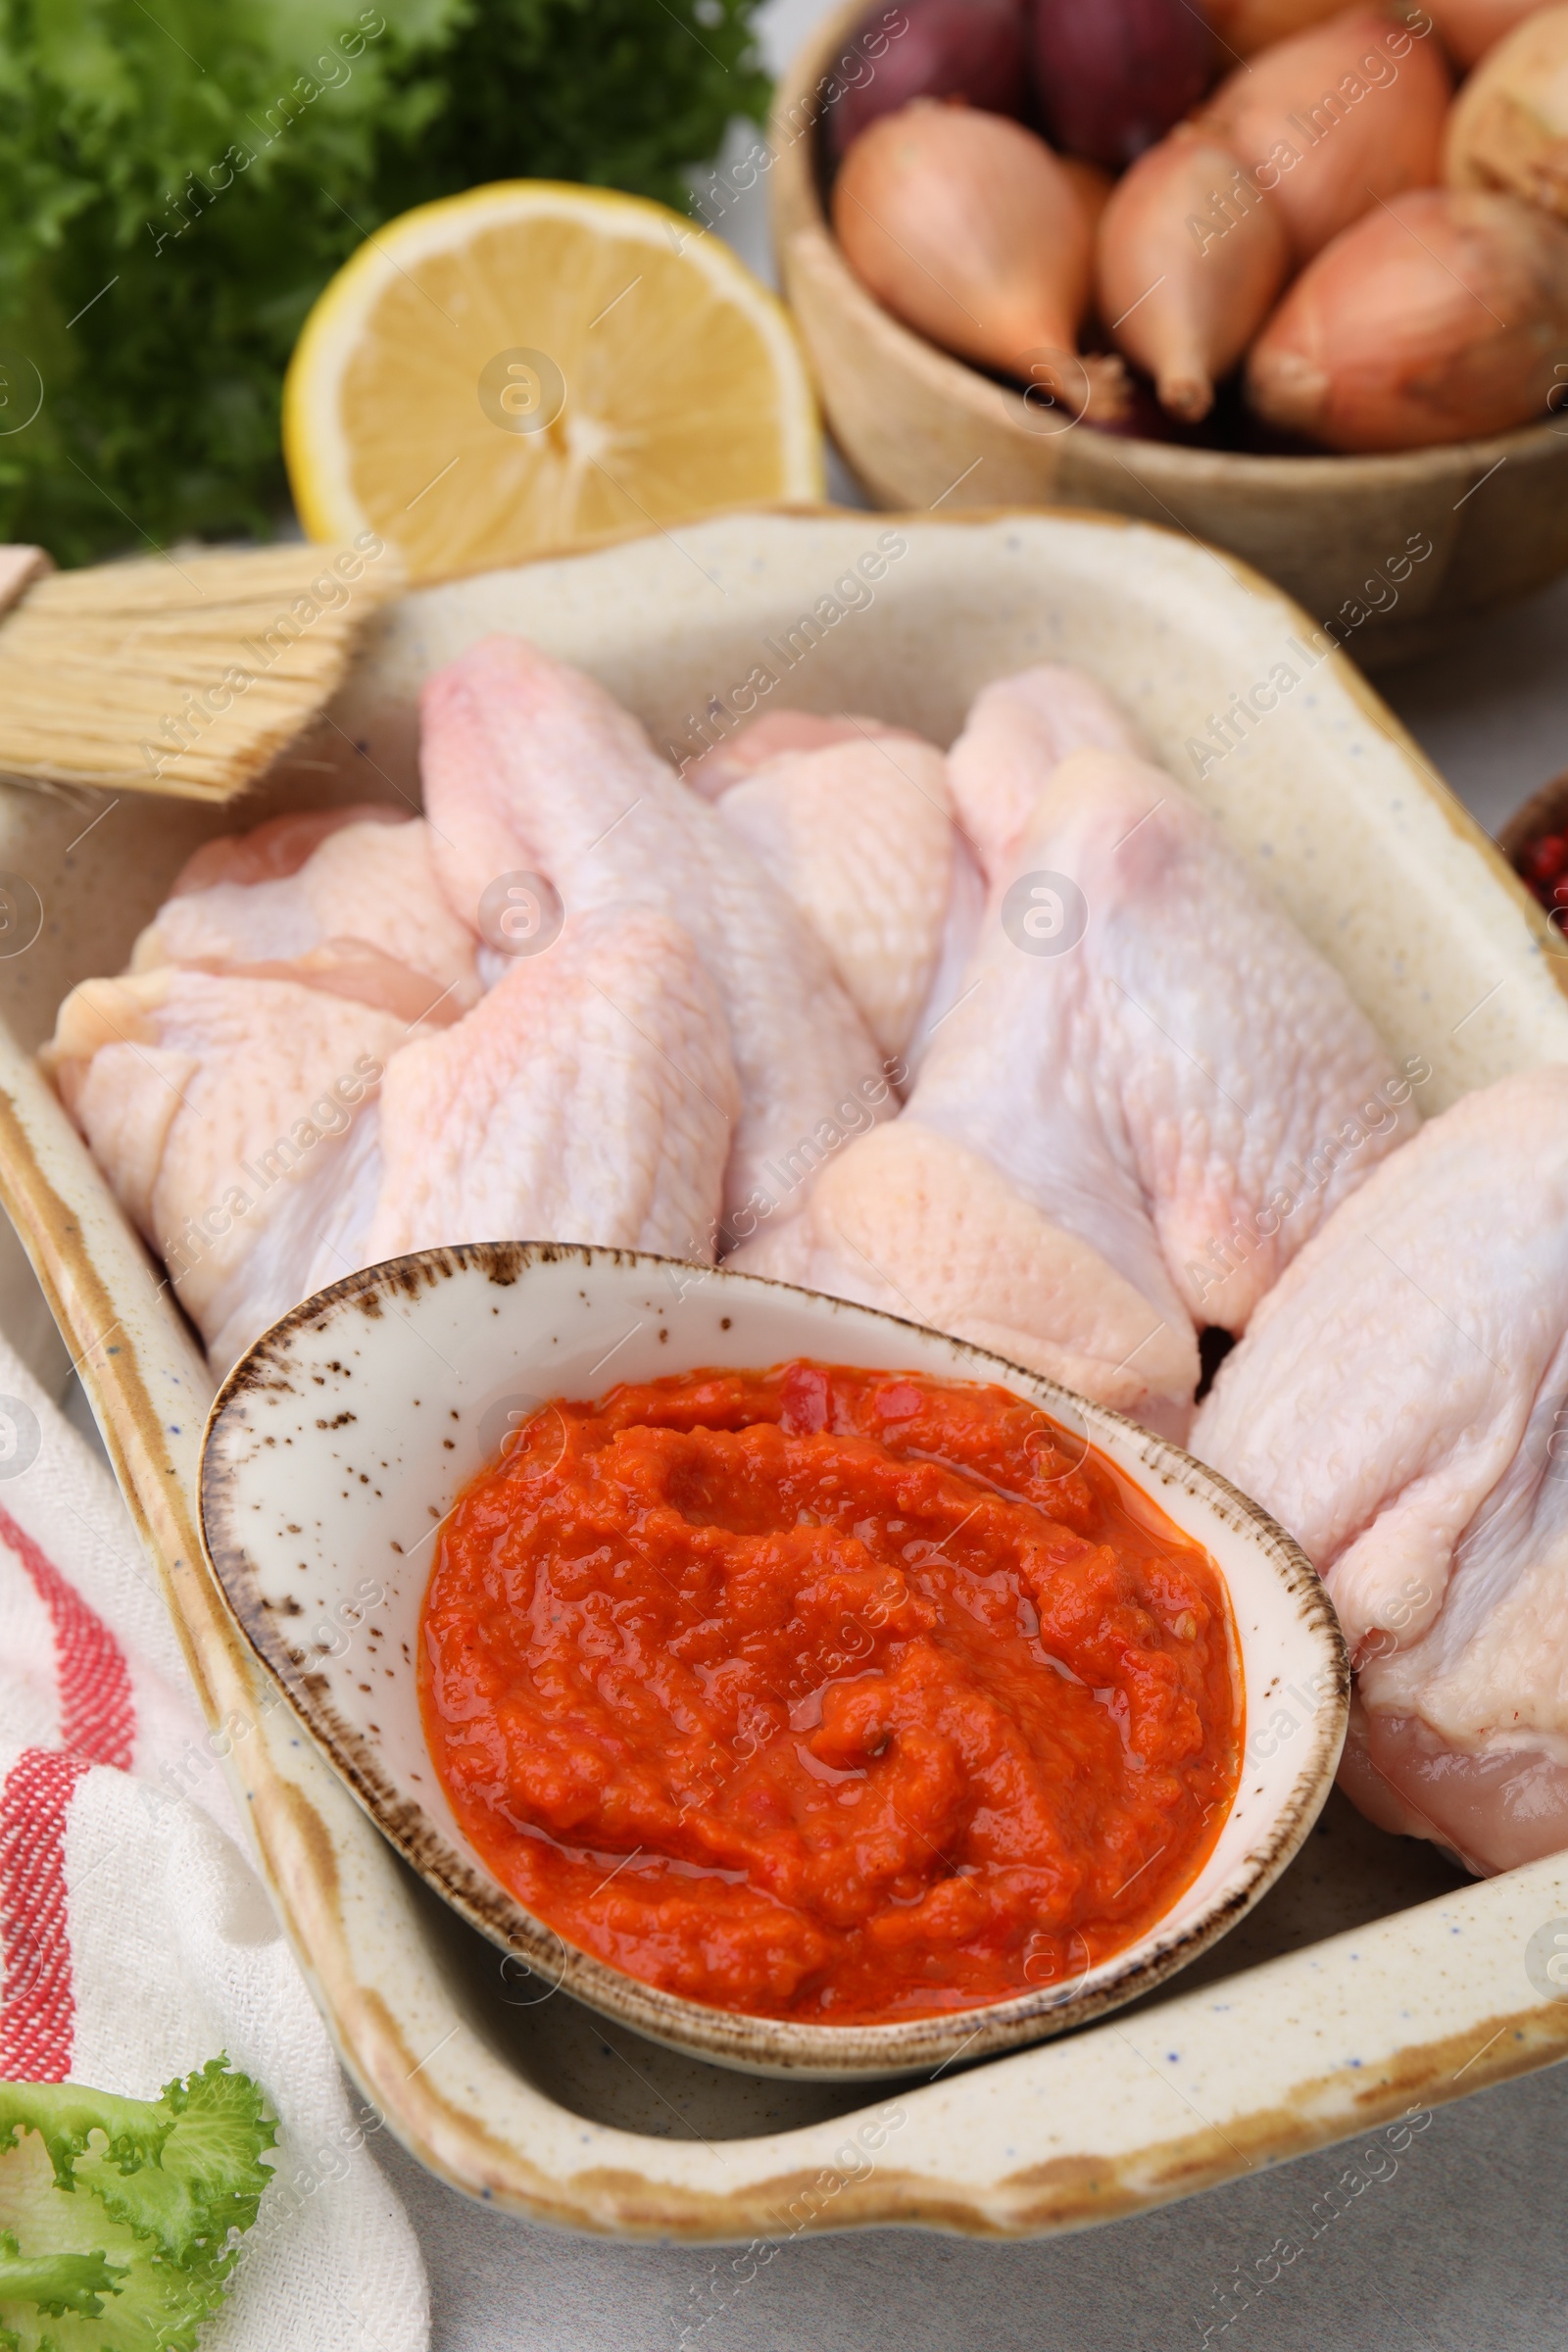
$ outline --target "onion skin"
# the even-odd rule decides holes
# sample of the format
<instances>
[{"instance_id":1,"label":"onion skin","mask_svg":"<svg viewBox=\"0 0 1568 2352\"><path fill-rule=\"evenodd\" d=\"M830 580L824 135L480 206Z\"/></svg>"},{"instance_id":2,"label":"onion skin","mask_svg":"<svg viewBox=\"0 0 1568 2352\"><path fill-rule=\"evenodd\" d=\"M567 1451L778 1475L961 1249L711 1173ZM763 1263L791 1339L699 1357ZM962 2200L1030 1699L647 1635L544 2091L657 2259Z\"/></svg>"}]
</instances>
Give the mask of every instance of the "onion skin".
<instances>
[{"instance_id":1,"label":"onion skin","mask_svg":"<svg viewBox=\"0 0 1568 2352\"><path fill-rule=\"evenodd\" d=\"M1220 62L1220 53L1199 9L1181 0L1034 0L1034 49L1036 85L1046 132L1056 146L1117 171L1152 145L1204 96Z\"/></svg>"},{"instance_id":2,"label":"onion skin","mask_svg":"<svg viewBox=\"0 0 1568 2352\"><path fill-rule=\"evenodd\" d=\"M1200 420L1212 408L1215 378L1229 372L1266 318L1290 270L1290 241L1276 202L1250 184L1230 151L1189 129L1179 128L1139 160L1117 184L1102 222L1098 244L1098 308L1122 351L1153 375L1162 407L1191 423Z\"/></svg>"},{"instance_id":3,"label":"onion skin","mask_svg":"<svg viewBox=\"0 0 1568 2352\"><path fill-rule=\"evenodd\" d=\"M1492 46L1535 11L1541 0L1429 0L1427 12L1433 19L1446 48L1461 69L1471 69Z\"/></svg>"},{"instance_id":4,"label":"onion skin","mask_svg":"<svg viewBox=\"0 0 1568 2352\"><path fill-rule=\"evenodd\" d=\"M1260 50L1342 12L1343 0L1205 0L1204 12L1223 49L1234 57L1249 58Z\"/></svg>"},{"instance_id":5,"label":"onion skin","mask_svg":"<svg viewBox=\"0 0 1568 2352\"><path fill-rule=\"evenodd\" d=\"M1097 231L1116 183L1109 172L1084 158L1072 155L1060 155L1056 160L1073 184L1091 229Z\"/></svg>"},{"instance_id":6,"label":"onion skin","mask_svg":"<svg viewBox=\"0 0 1568 2352\"><path fill-rule=\"evenodd\" d=\"M1445 177L1449 187L1490 189L1515 195L1568 220L1568 5L1539 10L1493 47L1462 88L1450 114L1445 148Z\"/></svg>"},{"instance_id":7,"label":"onion skin","mask_svg":"<svg viewBox=\"0 0 1568 2352\"><path fill-rule=\"evenodd\" d=\"M1270 49L1227 78L1198 121L1202 128L1230 148L1258 187L1278 197L1298 265L1311 258L1379 200L1437 182L1449 90L1448 68L1432 33L1419 35L1373 9L1359 6Z\"/></svg>"},{"instance_id":8,"label":"onion skin","mask_svg":"<svg viewBox=\"0 0 1568 2352\"><path fill-rule=\"evenodd\" d=\"M920 97L957 98L984 110L1015 117L1027 112L1032 98L1026 0L900 0L907 27L894 39L886 36L886 8L875 4L846 45L845 58L865 56L858 45L863 32L883 36L880 53L866 60L870 69L863 79L849 81L824 118L829 154L836 163L869 123Z\"/></svg>"},{"instance_id":9,"label":"onion skin","mask_svg":"<svg viewBox=\"0 0 1568 2352\"><path fill-rule=\"evenodd\" d=\"M1073 180L1040 138L1012 121L956 105L917 101L872 123L851 147L832 189L832 222L849 267L879 302L905 324L961 357L1002 372L1049 381L1027 364L1040 353L1072 354L1090 297L1094 233ZM1074 363L1072 373L1109 391L1119 376L1119 363Z\"/></svg>"},{"instance_id":10,"label":"onion skin","mask_svg":"<svg viewBox=\"0 0 1568 2352\"><path fill-rule=\"evenodd\" d=\"M1302 272L1251 351L1246 379L1249 402L1267 421L1347 454L1437 446L1500 433L1545 416L1558 366L1568 370L1568 227L1509 196L1432 189L1409 191L1348 228Z\"/></svg>"}]
</instances>

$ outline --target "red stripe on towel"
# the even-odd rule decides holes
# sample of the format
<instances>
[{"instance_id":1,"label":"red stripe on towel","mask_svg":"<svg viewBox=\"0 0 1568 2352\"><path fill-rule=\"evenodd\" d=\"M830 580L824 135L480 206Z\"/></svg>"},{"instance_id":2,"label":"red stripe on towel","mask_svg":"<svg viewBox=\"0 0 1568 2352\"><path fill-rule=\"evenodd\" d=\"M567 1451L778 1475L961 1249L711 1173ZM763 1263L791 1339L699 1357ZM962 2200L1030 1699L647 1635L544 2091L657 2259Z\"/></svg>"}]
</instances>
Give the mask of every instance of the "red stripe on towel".
<instances>
[{"instance_id":1,"label":"red stripe on towel","mask_svg":"<svg viewBox=\"0 0 1568 2352\"><path fill-rule=\"evenodd\" d=\"M0 2078L59 2082L69 2074L74 2040L74 2001L68 1924L64 1833L75 1782L94 1764L129 1770L135 1731L134 1699L126 1660L111 1632L32 1539L0 1506L0 1541L19 1558L49 1613L55 1644L61 1749L28 1748L17 1759L0 1793L0 1945L4 1962L4 1987L0 2010Z\"/></svg>"},{"instance_id":2,"label":"red stripe on towel","mask_svg":"<svg viewBox=\"0 0 1568 2352\"><path fill-rule=\"evenodd\" d=\"M54 1634L61 1717L60 1746L86 1762L129 1770L135 1730L134 1696L124 1656L112 1634L25 1531L0 1505L0 1540L21 1561L50 1614Z\"/></svg>"},{"instance_id":3,"label":"red stripe on towel","mask_svg":"<svg viewBox=\"0 0 1568 2352\"><path fill-rule=\"evenodd\" d=\"M0 1794L0 1930L5 1965L4 2000L0 2010L0 2079L61 2082L69 2074L74 2037L74 2000L68 1929L64 1845L67 1813L76 1781L90 1768L85 1759L31 1747L19 1756Z\"/></svg>"}]
</instances>

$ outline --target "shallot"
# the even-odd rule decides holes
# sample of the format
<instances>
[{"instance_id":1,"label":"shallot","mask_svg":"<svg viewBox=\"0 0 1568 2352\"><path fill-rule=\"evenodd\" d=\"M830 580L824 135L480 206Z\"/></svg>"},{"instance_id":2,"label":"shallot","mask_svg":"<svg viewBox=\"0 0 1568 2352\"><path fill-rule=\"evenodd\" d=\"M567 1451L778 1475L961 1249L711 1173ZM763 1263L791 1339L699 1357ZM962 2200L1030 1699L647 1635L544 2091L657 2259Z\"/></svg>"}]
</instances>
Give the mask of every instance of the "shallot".
<instances>
[{"instance_id":1,"label":"shallot","mask_svg":"<svg viewBox=\"0 0 1568 2352\"><path fill-rule=\"evenodd\" d=\"M1015 116L1025 112L1031 97L1026 0L905 0L897 11L874 4L847 42L837 76L841 89L825 115L829 152L837 161L871 121L897 111L916 97L958 98L985 110Z\"/></svg>"},{"instance_id":2,"label":"shallot","mask_svg":"<svg viewBox=\"0 0 1568 2352\"><path fill-rule=\"evenodd\" d=\"M1344 0L1205 0L1204 12L1223 49L1236 58L1246 58L1340 12Z\"/></svg>"},{"instance_id":3,"label":"shallot","mask_svg":"<svg viewBox=\"0 0 1568 2352\"><path fill-rule=\"evenodd\" d=\"M1035 0L1035 62L1037 86L1045 126L1055 145L1117 170L1155 142L1200 99L1214 76L1220 56L1202 14L1186 0Z\"/></svg>"},{"instance_id":4,"label":"shallot","mask_svg":"<svg viewBox=\"0 0 1568 2352\"><path fill-rule=\"evenodd\" d=\"M1540 0L1429 0L1427 9L1446 49L1460 67L1469 70L1498 40L1533 12Z\"/></svg>"},{"instance_id":5,"label":"shallot","mask_svg":"<svg viewBox=\"0 0 1568 2352\"><path fill-rule=\"evenodd\" d=\"M1073 184L1092 229L1098 229L1116 183L1108 172L1082 157L1063 154L1056 160Z\"/></svg>"},{"instance_id":6,"label":"shallot","mask_svg":"<svg viewBox=\"0 0 1568 2352\"><path fill-rule=\"evenodd\" d=\"M1449 86L1448 71L1429 28L1422 34L1368 7L1357 7L1266 51L1228 77L1199 120L1207 133L1229 147L1256 186L1279 200L1297 263L1307 260L1375 204L1405 189L1436 183Z\"/></svg>"},{"instance_id":7,"label":"shallot","mask_svg":"<svg viewBox=\"0 0 1568 2352\"><path fill-rule=\"evenodd\" d=\"M1568 5L1542 9L1497 43L1466 81L1451 112L1445 147L1445 177L1452 188L1487 188L1512 193L1568 219Z\"/></svg>"},{"instance_id":8,"label":"shallot","mask_svg":"<svg viewBox=\"0 0 1568 2352\"><path fill-rule=\"evenodd\" d=\"M1289 272L1289 240L1278 203L1251 184L1229 150L1183 126L1142 157L1117 184L1101 225L1098 248L1098 309L1121 349L1153 375L1162 406L1191 422L1205 416L1214 402L1214 381L1234 365L1264 321Z\"/></svg>"},{"instance_id":9,"label":"shallot","mask_svg":"<svg viewBox=\"0 0 1568 2352\"><path fill-rule=\"evenodd\" d=\"M1405 193L1347 229L1300 274L1251 352L1247 376L1248 398L1264 418L1342 452L1389 451L1444 444L1506 431L1546 414L1550 394L1568 375L1568 227L1509 196L1423 188Z\"/></svg>"},{"instance_id":10,"label":"shallot","mask_svg":"<svg viewBox=\"0 0 1568 2352\"><path fill-rule=\"evenodd\" d=\"M1050 384L1038 366L1049 353L1058 378L1088 376L1090 392L1109 393L1121 375L1118 362L1058 363L1073 352L1092 287L1093 230L1072 179L1044 142L1017 122L961 106L921 100L871 124L851 147L833 186L833 224L849 265L871 293L903 322L953 352L991 368Z\"/></svg>"}]
</instances>

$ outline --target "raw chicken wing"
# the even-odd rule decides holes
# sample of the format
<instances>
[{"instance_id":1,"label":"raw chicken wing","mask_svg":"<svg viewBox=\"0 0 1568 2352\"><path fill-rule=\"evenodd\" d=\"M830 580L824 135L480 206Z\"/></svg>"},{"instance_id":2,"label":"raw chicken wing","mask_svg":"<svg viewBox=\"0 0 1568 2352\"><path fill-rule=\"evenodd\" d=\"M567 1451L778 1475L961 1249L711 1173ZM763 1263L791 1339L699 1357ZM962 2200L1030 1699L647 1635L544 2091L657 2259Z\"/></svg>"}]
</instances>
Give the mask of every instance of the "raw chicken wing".
<instances>
[{"instance_id":1,"label":"raw chicken wing","mask_svg":"<svg viewBox=\"0 0 1568 2352\"><path fill-rule=\"evenodd\" d=\"M1139 759L1148 756L1141 738L1115 703L1088 673L1065 665L1044 664L987 684L975 698L964 728L950 752L951 782L957 817L989 880L995 883L1007 865L1053 768L1074 750L1095 747Z\"/></svg>"},{"instance_id":2,"label":"raw chicken wing","mask_svg":"<svg viewBox=\"0 0 1568 2352\"><path fill-rule=\"evenodd\" d=\"M686 1257L709 1256L737 1097L722 1007L685 931L646 908L607 909L567 926L550 951L518 961L464 1020L439 1030L295 981L162 966L121 980L85 982L65 1002L48 1058L64 1098L120 1199L155 1248L220 1373L269 1325L306 1296L361 1266L414 1248L476 1240L534 1239L642 1248Z\"/></svg>"},{"instance_id":3,"label":"raw chicken wing","mask_svg":"<svg viewBox=\"0 0 1568 2352\"><path fill-rule=\"evenodd\" d=\"M1001 882L962 998L935 1037L908 1103L908 1114L987 1156L1026 1200L1096 1248L1171 1324L1244 1329L1255 1303L1324 1217L1416 1123L1382 1043L1330 966L1309 947L1208 818L1166 773L1117 753L1084 749L1056 764Z\"/></svg>"},{"instance_id":4,"label":"raw chicken wing","mask_svg":"<svg viewBox=\"0 0 1568 2352\"><path fill-rule=\"evenodd\" d=\"M431 832L425 821L356 809L326 815L276 819L251 835L209 843L190 861L162 909L136 942L130 968L139 972L173 962L263 977L297 977L312 985L384 1005L405 1017L457 1017L480 997L475 935L448 906L431 862Z\"/></svg>"},{"instance_id":5,"label":"raw chicken wing","mask_svg":"<svg viewBox=\"0 0 1568 2352\"><path fill-rule=\"evenodd\" d=\"M84 982L65 1001L46 1058L67 1104L122 1204L166 1264L176 1295L204 1337L214 1368L222 1372L262 1330L305 1297L364 1262L358 1247L378 1184L376 1084L409 1034L407 1023L383 1010L291 982L218 975L169 965L123 978Z\"/></svg>"},{"instance_id":6,"label":"raw chicken wing","mask_svg":"<svg viewBox=\"0 0 1568 2352\"><path fill-rule=\"evenodd\" d=\"M1358 1805L1385 1826L1438 1838L1478 1869L1502 1869L1568 1846L1568 1067L1550 1066L1509 1077L1444 1111L1335 1212L1265 1300L1198 1414L1192 1446L1294 1533L1326 1580L1358 1664L1358 1693L1343 1776Z\"/></svg>"},{"instance_id":7,"label":"raw chicken wing","mask_svg":"<svg viewBox=\"0 0 1568 2352\"><path fill-rule=\"evenodd\" d=\"M949 1331L1177 1437L1184 1433L1199 1362L1190 1328L1161 1325L1143 1297L1092 1249L1028 1205L987 1160L906 1115L864 1136L823 1166L800 1214L763 1230L730 1261L738 1268L850 1298Z\"/></svg>"},{"instance_id":8,"label":"raw chicken wing","mask_svg":"<svg viewBox=\"0 0 1568 2352\"><path fill-rule=\"evenodd\" d=\"M1323 1216L1414 1123L1410 1093L1339 980L1253 881L1212 824L1168 776L1121 754L1080 750L1054 766L992 903L962 993L936 1030L905 1110L889 1138L855 1143L814 1176L808 1194L778 1202L773 1222L735 1261L756 1271L885 1304L892 1290L924 1318L973 1339L1006 1324L1009 1351L1044 1368L1078 1358L1080 1387L1176 1438L1185 1435L1198 1375L1196 1329L1209 1323L1236 1330ZM1087 1313L1102 1295L1105 1320Z\"/></svg>"},{"instance_id":9,"label":"raw chicken wing","mask_svg":"<svg viewBox=\"0 0 1568 2352\"><path fill-rule=\"evenodd\" d=\"M389 1063L381 1099L382 1187L365 1247L368 1263L417 1249L473 1240L510 1238L579 1241L692 1257L718 1222L723 1167L739 1101L722 1006L688 933L671 919L642 908L611 907L569 923L550 952L515 962L474 1011L455 1028L409 1045Z\"/></svg>"},{"instance_id":10,"label":"raw chicken wing","mask_svg":"<svg viewBox=\"0 0 1568 2352\"><path fill-rule=\"evenodd\" d=\"M884 1056L891 1060L907 1049L940 960L952 883L954 834L945 763L942 754L911 736L856 736L812 750L780 753L725 791L717 803L718 814L812 925Z\"/></svg>"},{"instance_id":11,"label":"raw chicken wing","mask_svg":"<svg viewBox=\"0 0 1568 2352\"><path fill-rule=\"evenodd\" d=\"M421 761L437 869L454 911L472 923L490 885L507 873L537 872L550 880L569 913L582 915L609 904L641 905L680 921L697 945L726 1011L742 1102L726 1171L725 1202L733 1209L767 1192L766 1161L797 1147L844 1106L887 1101L879 1054L813 931L716 813L681 785L633 718L598 684L517 638L494 637L473 648L429 680L423 692ZM641 995L619 1008L641 1020Z\"/></svg>"}]
</instances>

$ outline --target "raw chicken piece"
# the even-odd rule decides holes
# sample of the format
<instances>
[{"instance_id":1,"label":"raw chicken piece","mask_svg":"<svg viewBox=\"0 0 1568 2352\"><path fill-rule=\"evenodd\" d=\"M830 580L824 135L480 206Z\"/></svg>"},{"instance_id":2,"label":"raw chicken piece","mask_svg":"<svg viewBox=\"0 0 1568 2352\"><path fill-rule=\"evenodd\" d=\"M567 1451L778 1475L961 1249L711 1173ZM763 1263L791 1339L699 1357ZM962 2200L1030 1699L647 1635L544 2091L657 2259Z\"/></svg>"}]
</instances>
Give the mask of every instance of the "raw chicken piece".
<instances>
[{"instance_id":1,"label":"raw chicken piece","mask_svg":"<svg viewBox=\"0 0 1568 2352\"><path fill-rule=\"evenodd\" d=\"M1166 774L1117 754L1081 750L1057 764L992 905L962 994L935 1034L904 1113L885 1141L855 1143L777 1202L781 1216L734 1261L748 1269L885 1305L889 1289L919 1313L970 1338L1006 1328L1010 1352L1057 1372L1066 1349L1081 1357L1080 1385L1175 1438L1184 1434L1198 1372L1195 1324L1243 1329L1258 1298L1325 1215L1414 1124L1409 1077L1399 1078L1346 989L1250 877L1209 820ZM1093 1337L1083 1317L1104 1284L1109 1338Z\"/></svg>"},{"instance_id":2,"label":"raw chicken piece","mask_svg":"<svg viewBox=\"0 0 1568 2352\"><path fill-rule=\"evenodd\" d=\"M785 753L815 751L840 742L897 736L908 742L921 740L874 719L854 714L824 715L782 709L752 721L735 736L712 747L679 771L683 783L705 800L716 801L735 783Z\"/></svg>"},{"instance_id":3,"label":"raw chicken piece","mask_svg":"<svg viewBox=\"0 0 1568 2352\"><path fill-rule=\"evenodd\" d=\"M517 638L494 637L473 648L432 678L423 689L421 760L437 868L454 911L472 922L487 889L502 875L535 871L551 880L570 914L620 902L652 907L681 922L698 946L726 1010L742 1106L726 1170L725 1206L733 1211L769 1195L766 1161L793 1150L835 1117L864 1102L879 1116L889 1097L877 1051L814 933L715 813L682 786L633 719L597 683Z\"/></svg>"},{"instance_id":4,"label":"raw chicken piece","mask_svg":"<svg viewBox=\"0 0 1568 2352\"><path fill-rule=\"evenodd\" d=\"M949 896L935 966L926 996L902 1057L909 1076L917 1075L932 1039L962 993L968 968L979 941L988 900L987 881L967 837L956 821L951 830Z\"/></svg>"},{"instance_id":5,"label":"raw chicken piece","mask_svg":"<svg viewBox=\"0 0 1568 2352\"><path fill-rule=\"evenodd\" d=\"M943 755L916 738L855 735L814 750L782 752L726 790L717 804L719 815L811 923L884 1056L894 1059L907 1048L939 964L952 884L954 832Z\"/></svg>"},{"instance_id":6,"label":"raw chicken piece","mask_svg":"<svg viewBox=\"0 0 1568 2352\"><path fill-rule=\"evenodd\" d=\"M1057 763L1002 881L962 996L933 1041L906 1112L988 1157L1025 1200L1097 1249L1175 1331L1213 1323L1235 1333L1323 1218L1416 1123L1409 1091L1339 977L1304 941L1214 826L1167 773L1109 751L1082 750Z\"/></svg>"},{"instance_id":7,"label":"raw chicken piece","mask_svg":"<svg viewBox=\"0 0 1568 2352\"><path fill-rule=\"evenodd\" d=\"M282 980L384 1010L410 1025L422 1019L439 1028L461 1019L463 1008L454 991L365 943L350 939L334 939L298 956L243 961L215 956L181 959L178 968L237 979Z\"/></svg>"},{"instance_id":8,"label":"raw chicken piece","mask_svg":"<svg viewBox=\"0 0 1568 2352\"><path fill-rule=\"evenodd\" d=\"M954 1333L1180 1438L1200 1369L1191 1329L1160 1324L1144 1298L1092 1249L1025 1203L986 1160L906 1115L866 1135L825 1164L801 1214L763 1230L730 1261L735 1267L862 1301Z\"/></svg>"},{"instance_id":9,"label":"raw chicken piece","mask_svg":"<svg viewBox=\"0 0 1568 2352\"><path fill-rule=\"evenodd\" d=\"M609 909L567 926L550 953L516 962L474 1011L440 1033L287 979L216 975L170 964L121 980L85 982L66 1001L46 1062L119 1198L158 1250L220 1373L272 1321L315 1290L389 1253L441 1242L516 1238L635 1246L700 1258L715 1221L729 1128L738 1099L721 1006L684 930L646 909Z\"/></svg>"},{"instance_id":10,"label":"raw chicken piece","mask_svg":"<svg viewBox=\"0 0 1568 2352\"><path fill-rule=\"evenodd\" d=\"M365 822L396 824L408 821L402 813L378 804L356 804L319 810L292 812L265 821L242 834L219 836L197 848L173 882L169 896L175 898L226 883L249 883L285 878L298 872L321 842L346 825Z\"/></svg>"},{"instance_id":11,"label":"raw chicken piece","mask_svg":"<svg viewBox=\"0 0 1568 2352\"><path fill-rule=\"evenodd\" d=\"M729 1135L740 1106L722 1004L687 932L670 918L640 908L608 907L568 925L551 952L516 962L457 1029L411 1044L390 1062L381 1094L383 1189L366 1243L367 1262L440 1244L503 1238L577 1241L689 1256L710 1254L692 1241L715 1230Z\"/></svg>"},{"instance_id":12,"label":"raw chicken piece","mask_svg":"<svg viewBox=\"0 0 1568 2352\"><path fill-rule=\"evenodd\" d=\"M1094 747L1140 759L1149 756L1142 738L1111 698L1088 673L1065 665L1044 664L990 683L976 696L963 730L949 755L951 784L957 817L993 885L1009 862L1042 789L1055 765L1075 750Z\"/></svg>"},{"instance_id":13,"label":"raw chicken piece","mask_svg":"<svg viewBox=\"0 0 1568 2352\"><path fill-rule=\"evenodd\" d=\"M168 965L127 978L84 982L65 1001L46 1058L66 1102L122 1204L166 1263L176 1295L202 1333L220 1373L270 1323L306 1296L360 1265L359 1238L373 1206L378 1180L376 1083L409 1035L406 1023L384 1011L286 981L218 976Z\"/></svg>"},{"instance_id":14,"label":"raw chicken piece","mask_svg":"<svg viewBox=\"0 0 1568 2352\"><path fill-rule=\"evenodd\" d=\"M474 933L454 915L441 889L431 858L432 836L426 822L353 810L321 816L281 818L246 836L205 844L176 882L173 894L136 942L130 969L139 972L175 962L262 977L297 977L315 987L381 1004L407 1020L439 1009L450 1020L476 1002L481 992Z\"/></svg>"},{"instance_id":15,"label":"raw chicken piece","mask_svg":"<svg viewBox=\"0 0 1568 2352\"><path fill-rule=\"evenodd\" d=\"M895 785L892 770L918 789L942 756L922 738L868 718L778 711L754 722L729 743L713 747L683 777L741 830L823 938L851 995L880 1043L910 1071L917 1067L927 1040L956 999L975 944L985 904L985 880L971 845L956 819L947 828L947 902L933 947L921 910L918 867L933 876L940 835L920 810L910 836L885 867L881 858L848 855L838 829L848 824L858 840L914 805ZM789 811L785 778L796 766L790 756L875 745L885 772L878 777L867 760L845 773L871 776L870 805L858 828L854 799L825 809L829 820L812 830ZM895 989L899 1009L890 1012L888 984L906 956L910 967L927 970L926 986L906 1018L901 1008L908 987ZM939 798L953 817L945 762ZM823 772L811 759L802 774Z\"/></svg>"},{"instance_id":16,"label":"raw chicken piece","mask_svg":"<svg viewBox=\"0 0 1568 2352\"><path fill-rule=\"evenodd\" d=\"M1293 1532L1325 1578L1359 1665L1357 1703L1343 1775L1355 1802L1385 1826L1440 1839L1479 1870L1502 1869L1568 1846L1568 1067L1550 1066L1509 1077L1443 1112L1334 1213L1268 1297L1199 1412L1192 1446Z\"/></svg>"}]
</instances>

